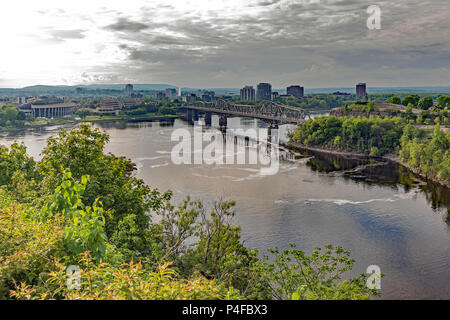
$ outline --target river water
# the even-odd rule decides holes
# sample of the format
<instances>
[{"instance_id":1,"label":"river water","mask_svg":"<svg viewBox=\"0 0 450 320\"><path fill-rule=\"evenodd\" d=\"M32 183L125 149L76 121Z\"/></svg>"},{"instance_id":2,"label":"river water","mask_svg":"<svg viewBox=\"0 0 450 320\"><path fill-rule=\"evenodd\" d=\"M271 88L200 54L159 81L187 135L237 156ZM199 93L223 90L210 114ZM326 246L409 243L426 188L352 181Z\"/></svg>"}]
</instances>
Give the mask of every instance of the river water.
<instances>
[{"instance_id":1,"label":"river water","mask_svg":"<svg viewBox=\"0 0 450 320\"><path fill-rule=\"evenodd\" d=\"M280 151L280 167L278 173L273 175L262 175L258 165L175 165L171 160L171 151L176 142L171 142L171 134L175 129L183 128L192 133L194 128L180 118L170 122L110 123L94 124L111 136L105 151L132 159L138 167L136 175L153 188L173 191L178 202L188 195L209 204L218 199L236 199L236 220L242 227L242 235L247 246L258 248L263 254L267 248L277 245L281 249L287 248L290 243L297 243L297 248L310 252L314 247L329 244L340 245L351 252L351 256L356 260L352 274L365 273L369 265L378 265L384 276L381 281L381 299L450 299L450 193L448 189L425 183L403 168L394 164L313 153ZM39 130L4 134L0 137L0 144L10 145L16 139L25 143L30 154L38 159L48 137L55 134L60 127L50 127ZM228 128L265 128L265 123L253 119L233 118L228 120ZM280 126L280 137L284 137L292 126ZM213 126L218 126L218 118L213 116ZM231 139L225 139L226 143L236 143Z\"/></svg>"}]
</instances>

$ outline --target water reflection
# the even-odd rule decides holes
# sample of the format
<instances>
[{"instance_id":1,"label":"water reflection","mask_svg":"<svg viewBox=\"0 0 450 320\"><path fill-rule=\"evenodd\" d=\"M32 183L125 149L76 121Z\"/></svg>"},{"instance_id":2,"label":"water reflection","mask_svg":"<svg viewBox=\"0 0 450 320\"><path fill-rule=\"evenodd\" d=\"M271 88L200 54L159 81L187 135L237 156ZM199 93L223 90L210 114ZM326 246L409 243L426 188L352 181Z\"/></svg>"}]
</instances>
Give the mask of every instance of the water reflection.
<instances>
[{"instance_id":1,"label":"water reflection","mask_svg":"<svg viewBox=\"0 0 450 320\"><path fill-rule=\"evenodd\" d=\"M434 183L425 181L404 167L389 161L351 157L311 151L307 150L302 150L301 154L305 157L310 157L306 163L311 170L323 173L334 174L339 175L346 179L372 186L375 185L381 185L389 187L396 191L400 188L407 192L414 188L418 188L424 193L427 200L431 207L435 210L442 208L447 208L448 213L445 219L448 224L450 224L450 189L438 185Z\"/></svg>"}]
</instances>

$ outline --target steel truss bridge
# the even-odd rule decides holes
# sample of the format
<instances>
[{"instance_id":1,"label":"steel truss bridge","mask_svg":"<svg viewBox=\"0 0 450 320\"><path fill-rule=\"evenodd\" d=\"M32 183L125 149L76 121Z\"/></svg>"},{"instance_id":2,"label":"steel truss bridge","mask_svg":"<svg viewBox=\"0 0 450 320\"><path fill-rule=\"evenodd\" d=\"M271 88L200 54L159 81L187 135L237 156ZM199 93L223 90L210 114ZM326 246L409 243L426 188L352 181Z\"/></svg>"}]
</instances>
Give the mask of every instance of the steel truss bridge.
<instances>
[{"instance_id":1,"label":"steel truss bridge","mask_svg":"<svg viewBox=\"0 0 450 320\"><path fill-rule=\"evenodd\" d=\"M285 105L271 101L264 102L258 105L251 105L237 104L224 100L216 100L218 101L208 102L200 101L193 103L195 104L179 107L182 109L202 111L208 114L216 114L228 116L236 116L254 118L264 120L268 122L282 124L302 124L305 120L306 116L309 116L309 113L303 109Z\"/></svg>"}]
</instances>

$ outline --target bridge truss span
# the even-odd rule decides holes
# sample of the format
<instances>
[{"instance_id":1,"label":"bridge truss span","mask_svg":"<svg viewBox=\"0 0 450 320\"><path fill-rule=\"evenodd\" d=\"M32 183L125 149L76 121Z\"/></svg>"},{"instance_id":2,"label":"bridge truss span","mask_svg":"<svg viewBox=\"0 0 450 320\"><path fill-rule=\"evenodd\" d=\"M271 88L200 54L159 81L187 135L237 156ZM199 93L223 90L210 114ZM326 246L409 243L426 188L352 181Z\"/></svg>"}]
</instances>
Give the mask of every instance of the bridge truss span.
<instances>
[{"instance_id":1,"label":"bridge truss span","mask_svg":"<svg viewBox=\"0 0 450 320\"><path fill-rule=\"evenodd\" d=\"M282 123L300 124L304 122L308 112L300 108L284 105L276 102L270 101L265 102L255 105L236 104L225 100L216 100L218 101L209 102L199 101L191 105L181 107L183 108L197 110L211 113L245 117L256 118L271 122Z\"/></svg>"}]
</instances>

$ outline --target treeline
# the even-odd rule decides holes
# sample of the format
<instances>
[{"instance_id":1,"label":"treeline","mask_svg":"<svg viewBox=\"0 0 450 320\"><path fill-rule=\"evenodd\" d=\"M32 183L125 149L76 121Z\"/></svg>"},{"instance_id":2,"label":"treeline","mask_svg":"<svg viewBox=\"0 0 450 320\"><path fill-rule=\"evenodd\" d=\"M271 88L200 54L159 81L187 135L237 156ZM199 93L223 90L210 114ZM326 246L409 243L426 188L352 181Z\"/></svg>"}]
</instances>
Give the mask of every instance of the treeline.
<instances>
[{"instance_id":1,"label":"treeline","mask_svg":"<svg viewBox=\"0 0 450 320\"><path fill-rule=\"evenodd\" d=\"M356 117L344 118L330 116L308 121L302 125L297 127L291 136L292 141L308 146L316 146L331 149L347 151L353 151L373 156L381 156L388 153L399 155L401 160L421 174L450 186L450 132L444 133L441 129L438 121L432 134L417 129L411 124L406 124L406 119L397 117L389 118L370 118Z\"/></svg>"},{"instance_id":2,"label":"treeline","mask_svg":"<svg viewBox=\"0 0 450 320\"><path fill-rule=\"evenodd\" d=\"M24 112L20 111L17 110L14 106L10 105L5 105L1 107L0 112L0 127L23 127L25 122L27 118Z\"/></svg>"},{"instance_id":3,"label":"treeline","mask_svg":"<svg viewBox=\"0 0 450 320\"><path fill-rule=\"evenodd\" d=\"M147 97L143 99L143 103L140 105L129 107L120 112L123 114L132 116L143 115L149 113L156 113L164 115L173 115L177 114L177 109L174 108L182 105L182 101L178 99L171 100L165 99L158 99L158 100Z\"/></svg>"},{"instance_id":4,"label":"treeline","mask_svg":"<svg viewBox=\"0 0 450 320\"><path fill-rule=\"evenodd\" d=\"M291 137L293 141L309 146L320 146L342 150L354 151L375 156L379 156L396 150L399 146L404 127L406 123L404 119L398 117L390 118L374 118L354 117L346 118L329 116L331 117L320 117L314 120L309 120L295 130Z\"/></svg>"},{"instance_id":5,"label":"treeline","mask_svg":"<svg viewBox=\"0 0 450 320\"><path fill-rule=\"evenodd\" d=\"M412 94L407 96L402 99L398 96L389 97L386 102L396 104L407 106L410 104L414 107L416 107L423 110L427 110L434 106L438 109L445 109L450 107L450 96L438 96L436 105L434 105L434 101L432 97L429 96L421 98L418 94Z\"/></svg>"},{"instance_id":6,"label":"treeline","mask_svg":"<svg viewBox=\"0 0 450 320\"><path fill-rule=\"evenodd\" d=\"M136 167L130 160L103 152L109 139L108 135L83 124L70 131L60 130L57 136L49 138L38 162L27 155L25 147L14 142L10 148L0 147L0 276L0 298L7 299L292 299L369 299L378 292L367 288L365 275L342 280L343 273L352 269L354 262L343 248L329 245L316 249L309 255L293 246L286 250L271 249L268 256L260 257L257 250L245 247L241 239L241 229L234 221L235 212L233 200L218 202L208 208L198 201L187 198L180 204L173 204L171 191L161 192L148 186L134 175ZM68 266L78 266L68 270Z\"/></svg>"},{"instance_id":7,"label":"treeline","mask_svg":"<svg viewBox=\"0 0 450 320\"><path fill-rule=\"evenodd\" d=\"M448 110L438 108L422 110L419 115L413 112L414 105L409 102L404 110L398 109L391 107L385 109L381 111L379 107L373 102L369 102L365 104L357 104L347 105L342 108L332 110L330 114L335 115L339 115L339 114L347 116L352 115L363 115L367 116L380 115L386 115L390 117L400 116L405 118L408 123L413 123L429 125L438 122L444 125L448 125Z\"/></svg>"},{"instance_id":8,"label":"treeline","mask_svg":"<svg viewBox=\"0 0 450 320\"><path fill-rule=\"evenodd\" d=\"M436 124L434 131L431 135L419 130L410 124L404 128L404 132L401 138L401 148L399 153L401 160L409 165L433 180L441 181L448 186L450 186L450 132L445 133L440 129L440 125Z\"/></svg>"},{"instance_id":9,"label":"treeline","mask_svg":"<svg viewBox=\"0 0 450 320\"><path fill-rule=\"evenodd\" d=\"M315 110L313 109L323 110L330 109L350 103L352 103L356 100L354 95L346 96L336 96L328 94L314 94L307 98L292 98L294 97L286 98L276 98L275 100L280 103L304 109Z\"/></svg>"}]
</instances>

